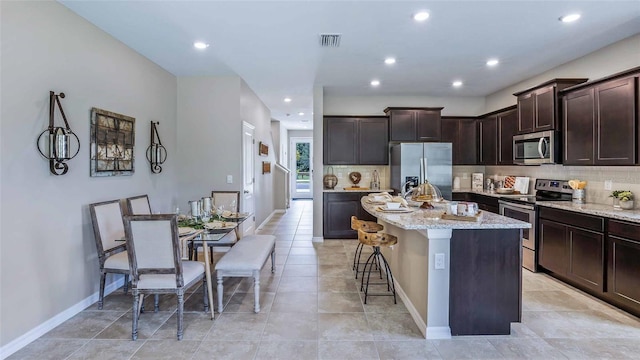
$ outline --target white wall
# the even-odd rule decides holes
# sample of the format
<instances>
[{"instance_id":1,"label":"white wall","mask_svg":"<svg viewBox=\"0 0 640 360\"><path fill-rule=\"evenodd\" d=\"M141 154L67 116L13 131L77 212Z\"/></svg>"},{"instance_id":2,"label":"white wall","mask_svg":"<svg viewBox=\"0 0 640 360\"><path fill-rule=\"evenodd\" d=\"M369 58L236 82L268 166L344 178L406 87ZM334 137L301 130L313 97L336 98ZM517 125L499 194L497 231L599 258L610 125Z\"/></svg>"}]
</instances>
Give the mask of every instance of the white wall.
<instances>
[{"instance_id":1,"label":"white wall","mask_svg":"<svg viewBox=\"0 0 640 360\"><path fill-rule=\"evenodd\" d=\"M255 162L255 181L254 186L255 214L256 228L270 215L274 208L273 195L273 181L275 162L276 158L270 132L271 112L243 80L241 83L240 110L240 119L255 126L254 138L257 144L254 146ZM259 142L266 144L269 148L268 156L258 156L257 146ZM267 161L271 163L271 172L262 174L262 162Z\"/></svg>"},{"instance_id":2,"label":"white wall","mask_svg":"<svg viewBox=\"0 0 640 360\"><path fill-rule=\"evenodd\" d=\"M177 81L178 96L177 107L178 139L179 147L177 156L179 177L176 204L181 208L183 213L188 213L188 201L210 196L212 190L242 190L242 127L240 115L241 78L237 77L179 77ZM226 175L232 175L233 184L226 184Z\"/></svg>"},{"instance_id":3,"label":"white wall","mask_svg":"<svg viewBox=\"0 0 640 360\"><path fill-rule=\"evenodd\" d=\"M55 2L15 2L1 1L0 5L1 25L1 161L0 300L0 346L4 346L63 311L95 294L98 289L98 261L88 208L89 203L148 193L154 211L169 210L176 181L176 78L148 60ZM131 176L93 178L89 177L89 144L90 110L94 106L136 118L135 174ZM35 147L36 136L48 126L49 90L66 92L67 98L60 100L72 127L81 140L81 150L77 157L69 162L70 171L62 177L49 174L48 162L41 157ZM160 175L152 175L145 159L150 120L159 121L160 136L169 153L169 157ZM56 123L60 126L62 120L57 112Z\"/></svg>"},{"instance_id":4,"label":"white wall","mask_svg":"<svg viewBox=\"0 0 640 360\"><path fill-rule=\"evenodd\" d=\"M487 96L485 113L504 108L516 104L516 97L512 94L527 89L555 78L587 78L594 80L608 76L629 69L640 66L640 33L591 53L585 56L554 68L548 71L531 78L508 87L493 94Z\"/></svg>"},{"instance_id":5,"label":"white wall","mask_svg":"<svg viewBox=\"0 0 640 360\"><path fill-rule=\"evenodd\" d=\"M388 107L444 107L441 115L474 116L482 114L485 108L485 101L484 97L462 97L458 98L446 97L412 96L333 96L325 94L324 99L324 115L385 115L383 110Z\"/></svg>"}]
</instances>

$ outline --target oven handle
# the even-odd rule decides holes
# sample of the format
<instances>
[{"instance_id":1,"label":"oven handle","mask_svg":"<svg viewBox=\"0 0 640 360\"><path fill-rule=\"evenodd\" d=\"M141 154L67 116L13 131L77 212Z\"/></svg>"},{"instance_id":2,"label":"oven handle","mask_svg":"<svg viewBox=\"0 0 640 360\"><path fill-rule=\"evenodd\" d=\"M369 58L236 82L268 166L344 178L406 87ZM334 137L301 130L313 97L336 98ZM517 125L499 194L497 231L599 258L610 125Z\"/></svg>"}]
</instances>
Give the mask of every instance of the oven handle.
<instances>
[{"instance_id":1,"label":"oven handle","mask_svg":"<svg viewBox=\"0 0 640 360\"><path fill-rule=\"evenodd\" d=\"M520 204L510 202L501 200L499 200L499 204L504 206L505 207L512 207L520 209L534 211L534 207L533 206Z\"/></svg>"}]
</instances>

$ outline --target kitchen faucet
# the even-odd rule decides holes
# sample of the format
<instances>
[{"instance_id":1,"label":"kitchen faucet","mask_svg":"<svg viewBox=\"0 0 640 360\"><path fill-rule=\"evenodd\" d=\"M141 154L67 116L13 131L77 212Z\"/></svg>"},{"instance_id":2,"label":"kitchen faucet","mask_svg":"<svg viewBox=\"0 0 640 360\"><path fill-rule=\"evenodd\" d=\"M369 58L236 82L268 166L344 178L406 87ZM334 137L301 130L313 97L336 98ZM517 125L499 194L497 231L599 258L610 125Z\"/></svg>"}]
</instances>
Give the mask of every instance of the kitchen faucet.
<instances>
[{"instance_id":1,"label":"kitchen faucet","mask_svg":"<svg viewBox=\"0 0 640 360\"><path fill-rule=\"evenodd\" d=\"M401 185L401 195L403 199L406 199L406 196L411 194L413 189L413 187L410 187L407 191L407 185L413 183L413 181L409 180L411 181L406 181L405 183Z\"/></svg>"}]
</instances>

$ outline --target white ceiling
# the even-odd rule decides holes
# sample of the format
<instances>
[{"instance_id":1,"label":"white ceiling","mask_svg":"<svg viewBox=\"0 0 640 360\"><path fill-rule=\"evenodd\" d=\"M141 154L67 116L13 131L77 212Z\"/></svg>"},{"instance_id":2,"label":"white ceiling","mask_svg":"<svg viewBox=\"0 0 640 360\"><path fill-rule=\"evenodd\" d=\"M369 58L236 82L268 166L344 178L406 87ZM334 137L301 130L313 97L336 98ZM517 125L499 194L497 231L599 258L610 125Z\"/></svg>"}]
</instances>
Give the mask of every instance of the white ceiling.
<instances>
[{"instance_id":1,"label":"white ceiling","mask_svg":"<svg viewBox=\"0 0 640 360\"><path fill-rule=\"evenodd\" d=\"M59 0L67 7L176 76L241 76L272 112L272 118L281 120L287 128L300 129L305 125L311 126L311 120L313 86L323 86L327 95L416 95L439 96L484 96L632 35L640 33L640 1L480 1L166 1L135 1ZM342 33L342 42L339 48L320 48L319 33ZM557 21L559 17L573 11L583 15L576 23L567 24ZM428 10L430 18L421 24L411 18L419 10ZM198 39L211 45L204 51L194 49L192 43ZM489 69L484 63L491 57L500 58L500 65ZM397 63L390 67L382 62L387 55L397 57ZM461 88L452 88L451 82L458 79L465 83ZM382 83L374 89L369 84L374 77ZM285 97L293 99L289 104L282 101Z\"/></svg>"}]
</instances>

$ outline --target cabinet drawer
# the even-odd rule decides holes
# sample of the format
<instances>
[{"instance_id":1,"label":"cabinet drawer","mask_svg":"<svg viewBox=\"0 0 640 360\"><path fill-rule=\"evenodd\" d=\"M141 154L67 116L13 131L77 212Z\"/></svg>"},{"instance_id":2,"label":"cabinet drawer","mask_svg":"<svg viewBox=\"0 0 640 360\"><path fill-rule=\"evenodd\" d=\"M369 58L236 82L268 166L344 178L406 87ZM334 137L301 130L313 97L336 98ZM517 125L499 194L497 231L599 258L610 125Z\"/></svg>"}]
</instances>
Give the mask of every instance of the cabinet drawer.
<instances>
[{"instance_id":1,"label":"cabinet drawer","mask_svg":"<svg viewBox=\"0 0 640 360\"><path fill-rule=\"evenodd\" d=\"M589 215L572 212L549 208L542 206L544 207L540 207L539 216L541 218L548 219L553 221L575 226L581 228L603 233L604 231L604 218L596 216Z\"/></svg>"},{"instance_id":2,"label":"cabinet drawer","mask_svg":"<svg viewBox=\"0 0 640 360\"><path fill-rule=\"evenodd\" d=\"M633 240L640 241L640 224L635 224L614 220L608 220L609 230L609 234L614 235Z\"/></svg>"}]
</instances>

